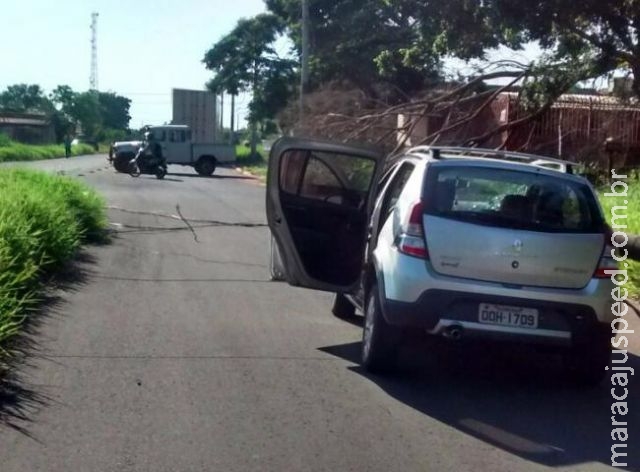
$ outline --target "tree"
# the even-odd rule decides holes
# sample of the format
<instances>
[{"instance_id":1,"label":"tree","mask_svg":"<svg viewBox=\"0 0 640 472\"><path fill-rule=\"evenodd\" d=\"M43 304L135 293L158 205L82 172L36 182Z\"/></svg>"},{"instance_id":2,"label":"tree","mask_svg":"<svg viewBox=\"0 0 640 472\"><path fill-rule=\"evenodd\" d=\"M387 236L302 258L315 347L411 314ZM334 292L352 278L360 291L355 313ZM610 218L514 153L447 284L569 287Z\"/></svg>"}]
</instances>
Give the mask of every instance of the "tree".
<instances>
[{"instance_id":1,"label":"tree","mask_svg":"<svg viewBox=\"0 0 640 472\"><path fill-rule=\"evenodd\" d=\"M440 54L450 54L464 59L473 58L482 58L488 49L502 45L518 48L531 41L537 41L547 52L541 63L548 75L568 85L567 91L576 83L568 84L576 77L575 68L580 69L579 79L594 78L621 70L626 70L635 77L633 89L636 96L640 97L640 45L639 41L640 9L640 0L585 0L577 3L566 0L484 0L480 2L461 0L413 0L413 12L423 37L431 38L435 50Z\"/></svg>"},{"instance_id":2,"label":"tree","mask_svg":"<svg viewBox=\"0 0 640 472\"><path fill-rule=\"evenodd\" d=\"M538 42L547 52L538 66L549 78L546 83L559 82L568 90L575 85L572 80L583 80L623 71L634 78L633 93L640 98L640 0L586 0L578 3L566 0L346 0L339 2L328 0L311 0L312 72L315 82L322 83L336 79L347 79L365 90L382 78L408 94L420 88L421 82L436 72L440 60L447 55L463 59L484 58L488 50L501 46L517 49L532 41ZM299 49L300 41L300 0L266 0L269 10L285 22L289 35ZM549 88L549 96L554 96L557 86ZM545 91L538 86L538 93Z\"/></svg>"},{"instance_id":3,"label":"tree","mask_svg":"<svg viewBox=\"0 0 640 472\"><path fill-rule=\"evenodd\" d=\"M7 111L22 113L32 112L41 113L46 113L51 111L52 106L39 85L15 84L8 87L4 92L0 93L0 108Z\"/></svg>"},{"instance_id":4,"label":"tree","mask_svg":"<svg viewBox=\"0 0 640 472\"><path fill-rule=\"evenodd\" d=\"M125 132L128 130L130 119L129 109L130 111L131 100L111 92L99 92L91 91L80 93L75 92L72 88L66 85L62 85L55 88L50 96L52 102L57 106L59 116L55 118L62 123L75 123L80 125L84 134L89 137L95 139L106 137L105 133L112 134L109 130Z\"/></svg>"},{"instance_id":5,"label":"tree","mask_svg":"<svg viewBox=\"0 0 640 472\"><path fill-rule=\"evenodd\" d=\"M58 85L52 92L49 97L51 101L56 107L55 111L52 113L51 118L55 131L57 142L62 142L67 135L72 135L75 129L74 119L72 115L73 106L76 94L68 85Z\"/></svg>"},{"instance_id":6,"label":"tree","mask_svg":"<svg viewBox=\"0 0 640 472\"><path fill-rule=\"evenodd\" d=\"M252 135L251 152L255 155L257 144L257 126L260 119L273 117L279 106L286 102L291 91L288 85L294 75L294 62L288 59L279 57L272 45L282 29L282 24L279 18L270 14L262 14L250 19L242 19L230 33L225 36L206 53L203 61L207 68L214 72L214 77L206 86L214 92L226 91L234 96L242 91L253 90L253 99L250 107L251 113L249 118L252 126Z\"/></svg>"},{"instance_id":7,"label":"tree","mask_svg":"<svg viewBox=\"0 0 640 472\"><path fill-rule=\"evenodd\" d=\"M98 92L98 99L101 109L102 121L105 128L116 130L126 130L129 128L129 124L131 117L129 113L131 104L131 100L123 96L118 95L112 92Z\"/></svg>"},{"instance_id":8,"label":"tree","mask_svg":"<svg viewBox=\"0 0 640 472\"><path fill-rule=\"evenodd\" d=\"M96 139L103 126L103 121L102 110L98 94L94 91L89 91L76 94L72 107L71 112L72 117L81 125L82 131L85 136L91 139Z\"/></svg>"},{"instance_id":9,"label":"tree","mask_svg":"<svg viewBox=\"0 0 640 472\"><path fill-rule=\"evenodd\" d=\"M59 85L54 89L50 95L51 101L57 106L59 110L66 114L70 116L72 111L74 102L77 95L70 86L66 85Z\"/></svg>"},{"instance_id":10,"label":"tree","mask_svg":"<svg viewBox=\"0 0 640 472\"><path fill-rule=\"evenodd\" d=\"M66 121L75 125L80 125L83 134L90 138L97 138L103 126L103 110L100 102L98 93L94 91L83 92L81 93L76 92L70 87L66 85L56 87L51 94L51 99L57 107L59 112Z\"/></svg>"},{"instance_id":11,"label":"tree","mask_svg":"<svg viewBox=\"0 0 640 472\"><path fill-rule=\"evenodd\" d=\"M403 0L392 1L384 0L310 0L311 72L311 84L314 88L325 82L347 80L372 97L380 95L375 87L384 84L390 90L403 97L438 81L440 77L440 59L433 51L431 43L424 40L416 23L413 10L415 2ZM287 25L287 31L299 55L301 47L301 0L266 0L267 7Z\"/></svg>"}]
</instances>

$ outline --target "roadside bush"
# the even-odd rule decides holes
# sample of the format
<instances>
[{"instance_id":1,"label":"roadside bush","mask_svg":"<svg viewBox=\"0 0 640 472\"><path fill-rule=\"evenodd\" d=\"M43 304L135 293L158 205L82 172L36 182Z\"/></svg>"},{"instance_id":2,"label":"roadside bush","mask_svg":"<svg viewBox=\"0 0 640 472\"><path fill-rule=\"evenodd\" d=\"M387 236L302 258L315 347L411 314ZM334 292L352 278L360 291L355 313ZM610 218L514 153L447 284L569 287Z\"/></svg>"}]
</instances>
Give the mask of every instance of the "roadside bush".
<instances>
[{"instance_id":1,"label":"roadside bush","mask_svg":"<svg viewBox=\"0 0 640 472\"><path fill-rule=\"evenodd\" d=\"M10 146L12 143L11 139L6 134L2 133L0 133L0 148Z\"/></svg>"},{"instance_id":2,"label":"roadside bush","mask_svg":"<svg viewBox=\"0 0 640 472\"><path fill-rule=\"evenodd\" d=\"M21 169L0 169L0 349L11 336L15 335L28 313L33 309L42 286L42 276L52 272L70 260L83 242L97 240L103 233L106 223L104 202L93 190L79 182L66 177L50 175L45 173Z\"/></svg>"},{"instance_id":3,"label":"roadside bush","mask_svg":"<svg viewBox=\"0 0 640 472\"><path fill-rule=\"evenodd\" d=\"M64 145L30 145L14 142L10 140L4 135L0 135L0 162L15 161L28 161L49 159L65 157L65 150ZM94 148L87 144L79 144L72 146L72 156L91 154L95 154Z\"/></svg>"},{"instance_id":4,"label":"roadside bush","mask_svg":"<svg viewBox=\"0 0 640 472\"><path fill-rule=\"evenodd\" d=\"M629 234L640 234L640 182L636 181L629 181L629 195L624 199L628 201L626 215L628 216L626 222L629 228L621 230ZM629 261L629 266L628 271L631 281L628 288L631 295L636 298L640 296L640 263ZM624 204L620 198L615 198L605 197L604 194L611 191L607 186L600 191L600 200L604 210L607 221L611 224L612 215L611 211L613 206ZM625 214L622 210L618 210L619 215Z\"/></svg>"},{"instance_id":5,"label":"roadside bush","mask_svg":"<svg viewBox=\"0 0 640 472\"><path fill-rule=\"evenodd\" d=\"M265 153L263 145L258 145L257 150L256 148L257 155L251 155L251 149L249 145L236 145L236 158L238 163L243 165L258 164L265 162Z\"/></svg>"}]
</instances>

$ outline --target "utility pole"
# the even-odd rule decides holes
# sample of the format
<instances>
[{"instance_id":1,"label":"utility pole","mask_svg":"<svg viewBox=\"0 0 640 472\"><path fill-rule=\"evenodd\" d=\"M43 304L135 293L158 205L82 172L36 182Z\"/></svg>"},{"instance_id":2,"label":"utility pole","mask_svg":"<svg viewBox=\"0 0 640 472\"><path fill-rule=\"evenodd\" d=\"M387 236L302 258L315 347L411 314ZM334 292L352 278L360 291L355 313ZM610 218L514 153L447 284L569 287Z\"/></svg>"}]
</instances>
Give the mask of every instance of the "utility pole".
<instances>
[{"instance_id":1,"label":"utility pole","mask_svg":"<svg viewBox=\"0 0 640 472\"><path fill-rule=\"evenodd\" d=\"M252 159L256 157L257 152L258 130L258 123L254 116L250 123L251 127L251 149L250 154ZM253 93L254 99L257 93L258 77L258 63L256 59L254 62L252 87Z\"/></svg>"},{"instance_id":2,"label":"utility pole","mask_svg":"<svg viewBox=\"0 0 640 472\"><path fill-rule=\"evenodd\" d=\"M234 145L235 143L235 120L236 116L235 115L235 94L231 93L231 114L230 135L230 144Z\"/></svg>"},{"instance_id":3,"label":"utility pole","mask_svg":"<svg viewBox=\"0 0 640 472\"><path fill-rule=\"evenodd\" d=\"M301 126L304 119L304 109L305 95L308 91L309 79L309 53L310 31L310 23L309 0L302 0L302 37L301 60L301 75L300 98L300 114L299 119Z\"/></svg>"},{"instance_id":4,"label":"utility pole","mask_svg":"<svg viewBox=\"0 0 640 472\"><path fill-rule=\"evenodd\" d=\"M98 66L97 43L97 25L99 14L100 13L94 12L91 15L92 20L91 25L91 52L92 50L91 59L90 86L91 91L98 91Z\"/></svg>"},{"instance_id":5,"label":"utility pole","mask_svg":"<svg viewBox=\"0 0 640 472\"><path fill-rule=\"evenodd\" d=\"M224 90L222 90L220 94L220 123L221 133L224 133Z\"/></svg>"}]
</instances>

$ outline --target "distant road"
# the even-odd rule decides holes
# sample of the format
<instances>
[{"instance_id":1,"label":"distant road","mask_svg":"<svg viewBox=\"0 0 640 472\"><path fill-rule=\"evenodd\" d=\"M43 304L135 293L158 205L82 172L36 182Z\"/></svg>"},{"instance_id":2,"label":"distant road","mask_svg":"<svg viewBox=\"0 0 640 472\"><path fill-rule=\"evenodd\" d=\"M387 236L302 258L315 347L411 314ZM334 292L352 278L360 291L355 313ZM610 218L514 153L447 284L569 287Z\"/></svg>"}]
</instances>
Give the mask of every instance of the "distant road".
<instances>
[{"instance_id":1,"label":"distant road","mask_svg":"<svg viewBox=\"0 0 640 472\"><path fill-rule=\"evenodd\" d=\"M110 168L106 154L94 154L96 155L74 156L76 157L36 161L16 162L10 162L0 163L0 167L25 167L49 171L70 173L70 174L93 170Z\"/></svg>"}]
</instances>

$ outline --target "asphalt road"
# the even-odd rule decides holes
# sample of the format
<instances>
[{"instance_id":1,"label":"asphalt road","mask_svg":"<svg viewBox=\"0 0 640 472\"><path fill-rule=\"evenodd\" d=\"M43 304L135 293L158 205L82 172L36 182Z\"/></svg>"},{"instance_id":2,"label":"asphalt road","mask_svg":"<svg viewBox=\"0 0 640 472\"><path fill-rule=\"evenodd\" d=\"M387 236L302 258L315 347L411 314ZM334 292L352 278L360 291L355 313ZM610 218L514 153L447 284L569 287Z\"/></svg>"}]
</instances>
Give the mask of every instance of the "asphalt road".
<instances>
[{"instance_id":1,"label":"asphalt road","mask_svg":"<svg viewBox=\"0 0 640 472\"><path fill-rule=\"evenodd\" d=\"M5 472L48 471L458 471L609 470L612 399L607 386L585 393L565 385L554 360L537 354L499 350L463 350L455 346L413 346L403 353L407 368L394 379L365 375L357 364L361 327L337 320L330 314L331 296L269 281L263 185L230 170L220 169L213 178L200 178L189 169L174 168L164 182L146 175L136 179L107 169L101 156L37 165L80 177L106 195L113 232L112 244L88 248L55 290L25 343L29 355L17 369L20 377L0 398L0 471ZM634 379L630 403L630 444L640 444L640 379ZM640 346L635 339L630 364L640 371ZM640 456L637 447L631 447L630 471ZM190 221L191 230L179 215Z\"/></svg>"}]
</instances>

